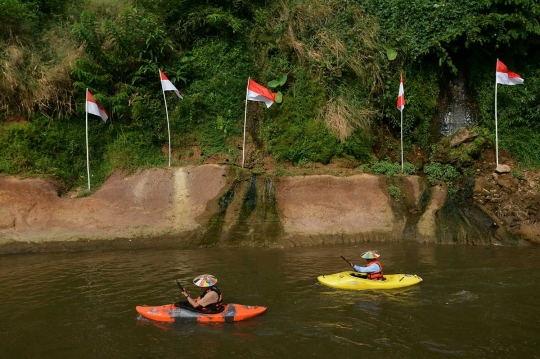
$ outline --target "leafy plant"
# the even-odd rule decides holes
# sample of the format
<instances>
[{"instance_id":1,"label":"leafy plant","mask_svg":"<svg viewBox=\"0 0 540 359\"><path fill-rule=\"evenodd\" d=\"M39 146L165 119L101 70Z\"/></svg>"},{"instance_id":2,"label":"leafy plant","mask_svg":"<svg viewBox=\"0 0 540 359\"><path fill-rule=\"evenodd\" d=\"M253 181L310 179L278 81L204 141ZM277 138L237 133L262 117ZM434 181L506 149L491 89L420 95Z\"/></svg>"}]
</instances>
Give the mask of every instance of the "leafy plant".
<instances>
[{"instance_id":1,"label":"leafy plant","mask_svg":"<svg viewBox=\"0 0 540 359\"><path fill-rule=\"evenodd\" d=\"M397 187L393 185L389 185L389 193L396 201L400 202L403 197L404 197L400 189Z\"/></svg>"},{"instance_id":2,"label":"leafy plant","mask_svg":"<svg viewBox=\"0 0 540 359\"><path fill-rule=\"evenodd\" d=\"M403 166L403 170L402 172L401 164L397 163L391 163L387 161L382 161L374 163L371 167L371 171L376 174L384 174L388 177L393 177L393 176L401 173L411 175L416 172L415 166L410 163L405 162Z\"/></svg>"},{"instance_id":3,"label":"leafy plant","mask_svg":"<svg viewBox=\"0 0 540 359\"><path fill-rule=\"evenodd\" d=\"M394 48L390 47L389 46L386 50L386 54L389 61L392 61L396 59L398 53L397 52Z\"/></svg>"},{"instance_id":4,"label":"leafy plant","mask_svg":"<svg viewBox=\"0 0 540 359\"><path fill-rule=\"evenodd\" d=\"M452 166L448 164L443 165L439 163L431 163L428 165L424 166L424 173L428 175L428 180L432 186L435 184L435 180L439 180L445 182L449 187L453 187L454 181L459 177L459 172Z\"/></svg>"},{"instance_id":5,"label":"leafy plant","mask_svg":"<svg viewBox=\"0 0 540 359\"><path fill-rule=\"evenodd\" d=\"M269 82L268 83L268 87L273 88L284 85L286 83L287 79L287 74L283 75L277 80L273 80ZM276 94L275 102L278 103L282 103L282 92L280 91L279 90Z\"/></svg>"},{"instance_id":6,"label":"leafy plant","mask_svg":"<svg viewBox=\"0 0 540 359\"><path fill-rule=\"evenodd\" d=\"M287 75L285 74L286 75L282 75L279 79L268 82L268 86L271 88L273 88L284 85L286 83L287 79Z\"/></svg>"}]
</instances>

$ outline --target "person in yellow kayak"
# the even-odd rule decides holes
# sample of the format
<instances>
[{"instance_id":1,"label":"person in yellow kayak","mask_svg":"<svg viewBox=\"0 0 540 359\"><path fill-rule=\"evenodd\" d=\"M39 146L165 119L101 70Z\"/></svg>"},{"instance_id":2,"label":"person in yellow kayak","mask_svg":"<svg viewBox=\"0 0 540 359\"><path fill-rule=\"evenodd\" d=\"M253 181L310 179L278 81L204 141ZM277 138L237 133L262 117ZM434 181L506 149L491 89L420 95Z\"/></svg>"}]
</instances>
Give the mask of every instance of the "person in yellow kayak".
<instances>
[{"instance_id":1,"label":"person in yellow kayak","mask_svg":"<svg viewBox=\"0 0 540 359\"><path fill-rule=\"evenodd\" d=\"M187 297L187 302L181 304L188 304L199 311L207 311L210 313L218 313L223 311L222 299L222 293L215 285L217 282L217 278L209 274L202 274L193 279L193 283L199 287L204 288L204 292L196 299L191 298L190 294L184 289L181 293Z\"/></svg>"},{"instance_id":2,"label":"person in yellow kayak","mask_svg":"<svg viewBox=\"0 0 540 359\"><path fill-rule=\"evenodd\" d=\"M378 259L380 255L377 251L371 250L361 254L362 258L366 259L367 265L364 267L350 263L351 267L357 272L366 273L368 279L375 280L384 280L383 274L383 270L382 265Z\"/></svg>"}]
</instances>

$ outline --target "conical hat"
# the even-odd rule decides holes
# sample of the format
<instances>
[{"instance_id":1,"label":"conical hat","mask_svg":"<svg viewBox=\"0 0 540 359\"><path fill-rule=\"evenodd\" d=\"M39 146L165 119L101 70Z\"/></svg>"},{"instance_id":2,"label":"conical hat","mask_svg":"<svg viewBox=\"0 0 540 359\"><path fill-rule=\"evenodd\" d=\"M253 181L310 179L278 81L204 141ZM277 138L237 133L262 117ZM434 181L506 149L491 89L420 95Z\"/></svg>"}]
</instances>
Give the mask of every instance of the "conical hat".
<instances>
[{"instance_id":1,"label":"conical hat","mask_svg":"<svg viewBox=\"0 0 540 359\"><path fill-rule=\"evenodd\" d=\"M380 255L377 251L371 250L366 252L365 252L361 254L361 257L365 259L375 259L380 257Z\"/></svg>"},{"instance_id":2,"label":"conical hat","mask_svg":"<svg viewBox=\"0 0 540 359\"><path fill-rule=\"evenodd\" d=\"M217 282L217 278L212 275L208 274L203 274L194 278L193 282L196 286L201 287L209 287L214 286Z\"/></svg>"}]
</instances>

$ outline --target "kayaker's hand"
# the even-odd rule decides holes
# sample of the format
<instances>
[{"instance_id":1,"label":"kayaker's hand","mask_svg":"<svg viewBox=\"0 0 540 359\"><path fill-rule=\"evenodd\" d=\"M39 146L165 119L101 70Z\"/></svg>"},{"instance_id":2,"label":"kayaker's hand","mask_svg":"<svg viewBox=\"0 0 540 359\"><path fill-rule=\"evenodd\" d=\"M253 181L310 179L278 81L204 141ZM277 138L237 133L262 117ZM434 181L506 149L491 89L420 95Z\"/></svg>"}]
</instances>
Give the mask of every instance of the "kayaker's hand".
<instances>
[{"instance_id":1,"label":"kayaker's hand","mask_svg":"<svg viewBox=\"0 0 540 359\"><path fill-rule=\"evenodd\" d=\"M355 265L352 263L350 263L350 264L353 269Z\"/></svg>"},{"instance_id":2,"label":"kayaker's hand","mask_svg":"<svg viewBox=\"0 0 540 359\"><path fill-rule=\"evenodd\" d=\"M182 294L187 297L189 297L189 294L185 291L183 291Z\"/></svg>"}]
</instances>

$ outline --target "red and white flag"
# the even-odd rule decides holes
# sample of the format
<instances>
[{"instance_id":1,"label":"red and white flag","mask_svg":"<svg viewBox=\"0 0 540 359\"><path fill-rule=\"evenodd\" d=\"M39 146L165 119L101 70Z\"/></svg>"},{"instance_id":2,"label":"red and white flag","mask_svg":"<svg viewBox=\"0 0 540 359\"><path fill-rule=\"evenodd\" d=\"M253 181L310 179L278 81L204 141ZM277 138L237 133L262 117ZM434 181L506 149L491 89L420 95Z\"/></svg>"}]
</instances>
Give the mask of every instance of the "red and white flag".
<instances>
[{"instance_id":1,"label":"red and white flag","mask_svg":"<svg viewBox=\"0 0 540 359\"><path fill-rule=\"evenodd\" d=\"M500 84L509 85L514 85L523 84L524 80L516 73L509 71L507 67L502 62L497 59L496 72L496 83Z\"/></svg>"},{"instance_id":2,"label":"red and white flag","mask_svg":"<svg viewBox=\"0 0 540 359\"><path fill-rule=\"evenodd\" d=\"M180 91L178 90L161 70L159 70L160 78L163 92L164 91L174 91L180 99L184 99L183 98Z\"/></svg>"},{"instance_id":3,"label":"red and white flag","mask_svg":"<svg viewBox=\"0 0 540 359\"><path fill-rule=\"evenodd\" d=\"M248 81L247 94L246 99L253 101L264 102L268 108L273 104L275 100L276 94L269 91L268 89L249 78Z\"/></svg>"},{"instance_id":4,"label":"red and white flag","mask_svg":"<svg viewBox=\"0 0 540 359\"><path fill-rule=\"evenodd\" d=\"M402 73L400 75L400 82L398 95L397 102L397 109L401 111L403 111L405 104L406 104L404 94L403 80Z\"/></svg>"},{"instance_id":5,"label":"red and white flag","mask_svg":"<svg viewBox=\"0 0 540 359\"><path fill-rule=\"evenodd\" d=\"M99 107L97 100L94 99L93 96L87 88L87 113L93 114L99 116L106 122L109 116L105 109Z\"/></svg>"}]
</instances>

